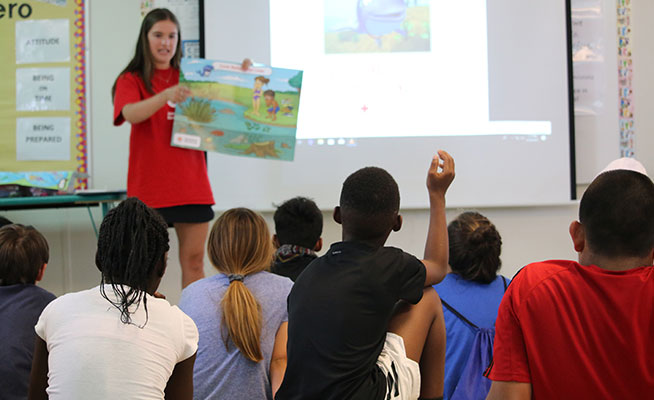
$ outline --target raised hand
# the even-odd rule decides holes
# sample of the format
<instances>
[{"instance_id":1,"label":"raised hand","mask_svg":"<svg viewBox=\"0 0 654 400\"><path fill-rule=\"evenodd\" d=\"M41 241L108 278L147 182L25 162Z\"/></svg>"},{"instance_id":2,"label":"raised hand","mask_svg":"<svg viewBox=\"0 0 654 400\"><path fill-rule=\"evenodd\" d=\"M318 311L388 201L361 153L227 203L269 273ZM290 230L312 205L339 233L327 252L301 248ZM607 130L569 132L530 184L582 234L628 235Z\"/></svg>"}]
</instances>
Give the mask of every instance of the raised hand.
<instances>
[{"instance_id":1,"label":"raised hand","mask_svg":"<svg viewBox=\"0 0 654 400\"><path fill-rule=\"evenodd\" d=\"M427 180L427 186L430 194L435 194L444 195L455 177L455 168L454 159L445 151L439 150L437 155L434 156L428 171Z\"/></svg>"}]
</instances>

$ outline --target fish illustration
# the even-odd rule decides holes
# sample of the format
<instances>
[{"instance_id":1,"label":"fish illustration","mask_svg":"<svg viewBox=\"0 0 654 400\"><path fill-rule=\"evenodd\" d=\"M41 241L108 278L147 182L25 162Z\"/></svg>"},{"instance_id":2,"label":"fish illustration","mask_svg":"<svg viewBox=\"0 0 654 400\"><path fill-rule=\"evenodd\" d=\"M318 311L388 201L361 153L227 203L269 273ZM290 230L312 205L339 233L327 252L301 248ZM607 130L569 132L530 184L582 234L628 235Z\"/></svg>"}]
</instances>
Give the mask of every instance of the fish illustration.
<instances>
[{"instance_id":1,"label":"fish illustration","mask_svg":"<svg viewBox=\"0 0 654 400\"><path fill-rule=\"evenodd\" d=\"M281 147L286 149L290 149L291 147L290 145L286 143L282 143L281 146Z\"/></svg>"},{"instance_id":2,"label":"fish illustration","mask_svg":"<svg viewBox=\"0 0 654 400\"><path fill-rule=\"evenodd\" d=\"M211 65L206 65L200 70L198 70L198 72L201 76L205 77L209 76L214 69L215 68Z\"/></svg>"},{"instance_id":3,"label":"fish illustration","mask_svg":"<svg viewBox=\"0 0 654 400\"><path fill-rule=\"evenodd\" d=\"M373 37L381 45L380 37L388 33L397 32L406 37L408 33L402 28L406 15L407 6L404 0L358 0L357 6L358 30L361 33L366 33Z\"/></svg>"},{"instance_id":4,"label":"fish illustration","mask_svg":"<svg viewBox=\"0 0 654 400\"><path fill-rule=\"evenodd\" d=\"M227 108L225 108L220 110L219 109L219 113L231 115L234 115L235 113L235 111L231 109Z\"/></svg>"},{"instance_id":5,"label":"fish illustration","mask_svg":"<svg viewBox=\"0 0 654 400\"><path fill-rule=\"evenodd\" d=\"M219 130L214 130L210 132L212 133L210 134L217 136L224 136L224 132Z\"/></svg>"}]
</instances>

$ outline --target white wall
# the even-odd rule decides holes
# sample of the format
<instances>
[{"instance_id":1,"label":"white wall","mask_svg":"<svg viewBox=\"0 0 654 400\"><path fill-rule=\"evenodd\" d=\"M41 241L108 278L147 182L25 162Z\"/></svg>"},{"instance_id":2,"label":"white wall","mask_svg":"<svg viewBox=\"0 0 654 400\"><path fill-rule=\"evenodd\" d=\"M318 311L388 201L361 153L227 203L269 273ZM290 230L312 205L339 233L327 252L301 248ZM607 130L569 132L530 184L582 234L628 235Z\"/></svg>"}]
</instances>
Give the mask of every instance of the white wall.
<instances>
[{"instance_id":1,"label":"white wall","mask_svg":"<svg viewBox=\"0 0 654 400\"><path fill-rule=\"evenodd\" d=\"M114 79L132 55L140 22L138 1L130 0L90 1L90 59L92 162L93 181L96 188L124 188L126 178L129 126L112 127L112 106L109 92ZM5 213L13 221L34 225L45 233L51 247L51 261L41 286L57 294L88 288L99 283L99 273L94 265L95 239L86 209L19 211ZM569 223L576 217L577 205L571 204L566 206L546 207L481 209L498 227L503 238L503 274L510 276L526 263L547 258L575 258L567 232ZM654 159L648 149L654 148L654 138L649 133L654 125L654 113L648 111L652 104L648 95L654 92L654 79L649 77L649 71L654 70L654 44L649 39L654 36L654 29L649 22L654 14L654 4L649 0L632 0L634 15L634 56L636 83L635 91L637 142L637 154L650 171L654 171ZM422 253L426 234L428 214L426 210L408 210L403 212L405 222L402 231L392 234L389 243L418 255ZM174 304L180 297L180 276L176 239L171 229L171 247L169 267L160 289ZM331 214L325 213L324 239L327 244L340 239L340 229L331 219ZM450 219L461 210L448 210ZM580 157L585 156L586 149L581 148L577 150ZM271 214L265 214L267 221L272 224ZM207 262L205 269L208 273L212 272ZM95 210L96 221L99 221L99 211ZM303 193L288 193L290 197Z\"/></svg>"}]
</instances>

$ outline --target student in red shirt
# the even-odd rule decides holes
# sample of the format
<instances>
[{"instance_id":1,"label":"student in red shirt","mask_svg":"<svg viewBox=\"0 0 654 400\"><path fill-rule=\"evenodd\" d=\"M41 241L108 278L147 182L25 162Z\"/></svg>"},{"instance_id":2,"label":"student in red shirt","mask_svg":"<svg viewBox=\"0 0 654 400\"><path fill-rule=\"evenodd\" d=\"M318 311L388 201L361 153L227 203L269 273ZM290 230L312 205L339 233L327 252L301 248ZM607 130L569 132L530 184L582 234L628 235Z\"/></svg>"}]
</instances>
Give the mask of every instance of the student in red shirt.
<instances>
[{"instance_id":1,"label":"student in red shirt","mask_svg":"<svg viewBox=\"0 0 654 400\"><path fill-rule=\"evenodd\" d=\"M579 220L571 223L570 232L575 249L579 254L579 261L548 261L528 265L518 273L510 285L501 303L497 320L493 363L487 372L493 382L488 399L649 399L654 398L654 273L652 265L654 257L654 184L645 174L626 170L615 170L601 173L586 190L580 203Z\"/></svg>"},{"instance_id":2,"label":"student in red shirt","mask_svg":"<svg viewBox=\"0 0 654 400\"><path fill-rule=\"evenodd\" d=\"M140 31L134 57L118 77L112 89L114 104L114 125L120 125L127 120L131 125L127 195L138 198L161 214L169 225L175 228L179 242L179 256L182 269L182 287L204 277L203 264L205 243L207 238L209 222L215 217L211 207L214 201L208 177L205 154L199 151L170 147L175 105L184 102L191 92L187 87L178 85L181 54L181 44L179 23L173 13L166 9L154 9L145 16Z\"/></svg>"}]
</instances>

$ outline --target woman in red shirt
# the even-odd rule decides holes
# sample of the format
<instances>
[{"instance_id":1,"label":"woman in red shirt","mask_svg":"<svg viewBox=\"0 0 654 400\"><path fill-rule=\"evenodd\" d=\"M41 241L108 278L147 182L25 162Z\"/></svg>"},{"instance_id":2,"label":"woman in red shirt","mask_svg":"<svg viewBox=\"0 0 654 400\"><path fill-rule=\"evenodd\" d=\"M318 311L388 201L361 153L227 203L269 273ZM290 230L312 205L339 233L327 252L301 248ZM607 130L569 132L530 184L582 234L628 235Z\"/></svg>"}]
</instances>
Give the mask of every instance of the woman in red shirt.
<instances>
[{"instance_id":1,"label":"woman in red shirt","mask_svg":"<svg viewBox=\"0 0 654 400\"><path fill-rule=\"evenodd\" d=\"M173 13L166 9L154 9L146 15L142 23L134 57L118 77L112 89L114 104L114 125L120 125L127 120L131 125L127 194L138 198L161 214L169 225L174 227L179 241L179 257L182 270L182 287L204 277L203 264L205 244L209 225L214 216L212 208L214 201L207 173L206 157L203 152L170 146L175 106L186 100L191 93L187 87L178 85L181 54L180 26Z\"/></svg>"}]
</instances>

